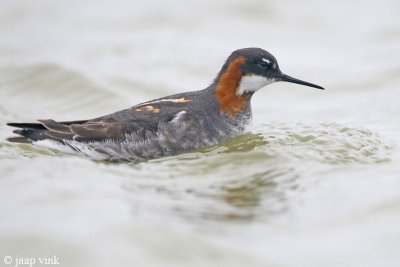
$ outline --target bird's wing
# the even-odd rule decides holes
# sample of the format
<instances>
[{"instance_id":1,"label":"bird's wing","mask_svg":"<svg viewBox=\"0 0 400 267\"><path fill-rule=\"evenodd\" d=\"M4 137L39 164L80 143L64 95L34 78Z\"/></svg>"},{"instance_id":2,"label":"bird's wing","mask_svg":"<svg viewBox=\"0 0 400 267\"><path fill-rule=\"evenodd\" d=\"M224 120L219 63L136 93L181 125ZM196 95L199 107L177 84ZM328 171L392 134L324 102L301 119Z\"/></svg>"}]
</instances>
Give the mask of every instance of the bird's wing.
<instances>
[{"instance_id":1,"label":"bird's wing","mask_svg":"<svg viewBox=\"0 0 400 267\"><path fill-rule=\"evenodd\" d=\"M40 140L49 139L56 141L73 140L84 142L99 141L110 139L115 140L121 140L125 138L127 134L135 133L140 134L146 134L146 132L154 132L158 130L158 126L161 121L166 122L173 120L176 115L185 109L187 103L183 101L177 102L156 100L158 101L149 102L135 106L129 109L124 110L91 120L57 122L53 120L39 120L40 123L10 123L7 125L23 129L13 131L20 136L16 137L10 137L8 140L12 142L22 142L29 143Z\"/></svg>"}]
</instances>

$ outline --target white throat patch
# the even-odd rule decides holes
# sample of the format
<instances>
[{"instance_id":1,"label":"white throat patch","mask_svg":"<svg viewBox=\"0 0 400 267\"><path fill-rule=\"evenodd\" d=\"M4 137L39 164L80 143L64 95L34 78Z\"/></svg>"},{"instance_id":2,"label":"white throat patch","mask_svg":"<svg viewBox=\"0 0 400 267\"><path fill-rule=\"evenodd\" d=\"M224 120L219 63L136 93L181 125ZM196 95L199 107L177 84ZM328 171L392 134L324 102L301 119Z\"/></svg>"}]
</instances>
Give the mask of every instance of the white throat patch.
<instances>
[{"instance_id":1,"label":"white throat patch","mask_svg":"<svg viewBox=\"0 0 400 267\"><path fill-rule=\"evenodd\" d=\"M243 93L250 92L255 92L257 91L266 85L272 83L276 81L276 79L268 79L262 76L256 75L246 75L241 78L240 83L238 89L236 93L238 95L242 95Z\"/></svg>"}]
</instances>

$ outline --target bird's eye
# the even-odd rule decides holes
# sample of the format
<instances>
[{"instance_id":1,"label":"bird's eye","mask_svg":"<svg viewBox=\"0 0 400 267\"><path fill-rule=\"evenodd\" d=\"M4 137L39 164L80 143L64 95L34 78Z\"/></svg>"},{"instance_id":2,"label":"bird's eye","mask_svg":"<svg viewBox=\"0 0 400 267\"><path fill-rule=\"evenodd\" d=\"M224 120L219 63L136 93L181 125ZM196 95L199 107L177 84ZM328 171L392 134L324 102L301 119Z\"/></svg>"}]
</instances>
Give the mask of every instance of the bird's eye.
<instances>
[{"instance_id":1,"label":"bird's eye","mask_svg":"<svg viewBox=\"0 0 400 267\"><path fill-rule=\"evenodd\" d=\"M263 61L257 64L257 65L264 69L266 69L271 65L266 62Z\"/></svg>"}]
</instances>

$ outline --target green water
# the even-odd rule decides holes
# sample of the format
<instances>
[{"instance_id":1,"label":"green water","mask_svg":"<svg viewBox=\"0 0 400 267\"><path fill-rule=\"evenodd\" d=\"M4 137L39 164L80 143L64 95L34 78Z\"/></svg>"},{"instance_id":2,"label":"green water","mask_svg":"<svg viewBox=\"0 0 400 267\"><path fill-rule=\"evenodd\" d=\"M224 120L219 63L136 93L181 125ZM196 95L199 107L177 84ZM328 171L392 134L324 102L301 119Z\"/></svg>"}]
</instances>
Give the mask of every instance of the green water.
<instances>
[{"instance_id":1,"label":"green water","mask_svg":"<svg viewBox=\"0 0 400 267\"><path fill-rule=\"evenodd\" d=\"M400 180L399 125L400 22L398 15L399 4L395 1L352 3L347 2L291 1L277 3L266 1L187 1L133 2L120 0L111 2L91 1L67 2L39 0L35 1L2 1L0 18L0 266L14 266L18 258L34 258L38 267L40 257L59 257L60 266L372 266L398 266L400 261ZM283 83L272 84L256 93L253 100L254 123L247 133L222 144L190 153L133 164L98 162L29 145L8 143L5 139L13 131L4 123L40 119L70 120L97 117L151 99L179 92L201 89L207 86L232 50L249 46L258 46L274 53L284 73L325 86L325 91ZM10 256L13 261L10 265L5 262Z\"/></svg>"}]
</instances>

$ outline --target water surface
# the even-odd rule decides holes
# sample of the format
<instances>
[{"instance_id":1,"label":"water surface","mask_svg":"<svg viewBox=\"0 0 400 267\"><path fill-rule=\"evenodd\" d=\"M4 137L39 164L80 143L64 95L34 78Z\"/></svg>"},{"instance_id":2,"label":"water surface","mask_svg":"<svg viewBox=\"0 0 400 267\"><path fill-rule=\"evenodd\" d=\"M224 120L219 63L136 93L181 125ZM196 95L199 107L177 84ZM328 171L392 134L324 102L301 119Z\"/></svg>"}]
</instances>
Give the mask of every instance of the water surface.
<instances>
[{"instance_id":1,"label":"water surface","mask_svg":"<svg viewBox=\"0 0 400 267\"><path fill-rule=\"evenodd\" d=\"M400 34L399 5L397 1L351 3L345 0L327 3L319 1L290 1L277 3L268 1L134 1L91 1L67 2L41 0L37 1L2 1L0 15L0 265L4 258L58 256L62 266L391 266L400 266L400 168L399 137ZM12 132L5 122L41 119L71 120L97 117L150 99L184 91L202 89L208 85L233 49L256 45L274 53L284 73L325 86L326 91L282 83L269 85L253 97L254 124L248 133L222 144L190 153L133 164L98 162L24 144L11 144L4 140Z\"/></svg>"}]
</instances>

